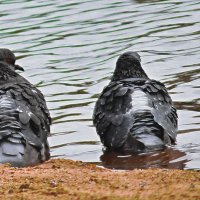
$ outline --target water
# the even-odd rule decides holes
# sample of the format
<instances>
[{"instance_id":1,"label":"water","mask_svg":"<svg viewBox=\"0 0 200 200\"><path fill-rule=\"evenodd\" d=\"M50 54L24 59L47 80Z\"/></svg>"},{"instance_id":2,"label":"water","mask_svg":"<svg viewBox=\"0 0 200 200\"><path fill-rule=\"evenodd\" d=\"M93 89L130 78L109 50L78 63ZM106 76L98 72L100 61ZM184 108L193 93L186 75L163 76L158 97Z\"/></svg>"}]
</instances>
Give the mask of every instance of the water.
<instances>
[{"instance_id":1,"label":"water","mask_svg":"<svg viewBox=\"0 0 200 200\"><path fill-rule=\"evenodd\" d=\"M200 55L200 4L199 0L165 0L161 1L141 0L97 0L75 1L51 0L47 1L41 0L36 1L20 0L1 0L0 5L0 40L1 46L14 50L18 59L18 64L22 65L26 70L22 75L35 84L45 94L53 120L52 135L49 139L52 157L61 157L88 162L94 162L109 168L124 169L155 167L177 168L184 169L200 169ZM149 77L159 80L165 83L178 109L179 119L179 131L177 145L172 149L145 155L122 156L111 154L103 154L101 144L93 126L91 118L97 95L108 82L114 69L116 60L119 54L130 50L138 51L142 58L142 64Z\"/></svg>"}]
</instances>

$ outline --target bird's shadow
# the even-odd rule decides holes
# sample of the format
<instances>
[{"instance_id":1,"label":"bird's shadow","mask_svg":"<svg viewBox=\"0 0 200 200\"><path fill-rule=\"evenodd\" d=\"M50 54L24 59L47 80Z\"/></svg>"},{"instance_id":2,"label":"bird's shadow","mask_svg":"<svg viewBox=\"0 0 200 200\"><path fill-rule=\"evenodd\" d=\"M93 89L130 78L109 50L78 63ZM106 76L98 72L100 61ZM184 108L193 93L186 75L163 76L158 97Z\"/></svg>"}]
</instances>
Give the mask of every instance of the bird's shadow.
<instances>
[{"instance_id":1,"label":"bird's shadow","mask_svg":"<svg viewBox=\"0 0 200 200\"><path fill-rule=\"evenodd\" d=\"M149 153L135 154L125 154L108 151L104 151L102 156L100 156L101 164L103 167L111 169L126 170L139 169L156 168L177 169L184 169L185 165L185 163L189 161L184 157L187 154L176 149L170 148L166 148L166 149L159 151Z\"/></svg>"}]
</instances>

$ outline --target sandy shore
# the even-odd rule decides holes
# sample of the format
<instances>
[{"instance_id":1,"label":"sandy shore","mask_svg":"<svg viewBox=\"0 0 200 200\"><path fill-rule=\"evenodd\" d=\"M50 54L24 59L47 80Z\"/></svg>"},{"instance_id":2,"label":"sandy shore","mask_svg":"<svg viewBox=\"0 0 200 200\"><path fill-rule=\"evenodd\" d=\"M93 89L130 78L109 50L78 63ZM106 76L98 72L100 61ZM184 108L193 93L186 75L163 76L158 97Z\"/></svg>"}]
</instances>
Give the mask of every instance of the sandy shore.
<instances>
[{"instance_id":1,"label":"sandy shore","mask_svg":"<svg viewBox=\"0 0 200 200\"><path fill-rule=\"evenodd\" d=\"M195 200L200 200L200 172L196 171L169 170L161 169L136 170L126 171L114 171L107 169L101 169L92 164L86 164L81 162L77 162L69 160L55 159L34 167L24 168L13 168L6 165L0 165L0 171L1 175L0 182L0 195L1 199L81 199L87 200L94 199L106 199L110 200L119 199L143 200L147 199L154 200L168 199L172 200L177 199L183 200L184 199Z\"/></svg>"}]
</instances>

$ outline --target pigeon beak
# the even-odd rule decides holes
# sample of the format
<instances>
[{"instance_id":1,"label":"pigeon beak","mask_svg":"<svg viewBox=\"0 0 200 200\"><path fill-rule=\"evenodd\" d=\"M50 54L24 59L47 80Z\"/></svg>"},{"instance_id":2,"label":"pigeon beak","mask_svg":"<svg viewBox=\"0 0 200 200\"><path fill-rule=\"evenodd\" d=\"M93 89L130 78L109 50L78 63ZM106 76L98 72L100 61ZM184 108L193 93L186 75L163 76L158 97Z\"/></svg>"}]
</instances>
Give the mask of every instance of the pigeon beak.
<instances>
[{"instance_id":1,"label":"pigeon beak","mask_svg":"<svg viewBox=\"0 0 200 200\"><path fill-rule=\"evenodd\" d=\"M17 70L24 71L23 67L22 67L18 65L14 65L16 71Z\"/></svg>"}]
</instances>

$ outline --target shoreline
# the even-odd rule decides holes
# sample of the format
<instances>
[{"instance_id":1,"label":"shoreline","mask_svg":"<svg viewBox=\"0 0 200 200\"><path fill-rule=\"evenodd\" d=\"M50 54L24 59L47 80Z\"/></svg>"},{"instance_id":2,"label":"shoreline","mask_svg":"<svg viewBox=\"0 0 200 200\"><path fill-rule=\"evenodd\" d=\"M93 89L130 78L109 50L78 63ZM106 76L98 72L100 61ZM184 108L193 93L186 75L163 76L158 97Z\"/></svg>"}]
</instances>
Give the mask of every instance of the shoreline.
<instances>
[{"instance_id":1,"label":"shoreline","mask_svg":"<svg viewBox=\"0 0 200 200\"><path fill-rule=\"evenodd\" d=\"M1 185L0 190L0 195L1 199L78 199L85 200L96 199L123 200L130 199L135 200L139 199L143 200L178 199L200 199L200 172L196 171L188 170L148 169L138 169L122 171L107 169L95 166L95 164L88 164L80 161L76 161L61 159L52 159L40 165L38 165L33 167L19 168L10 167L9 165L0 165L0 170L1 176L0 181Z\"/></svg>"}]
</instances>

